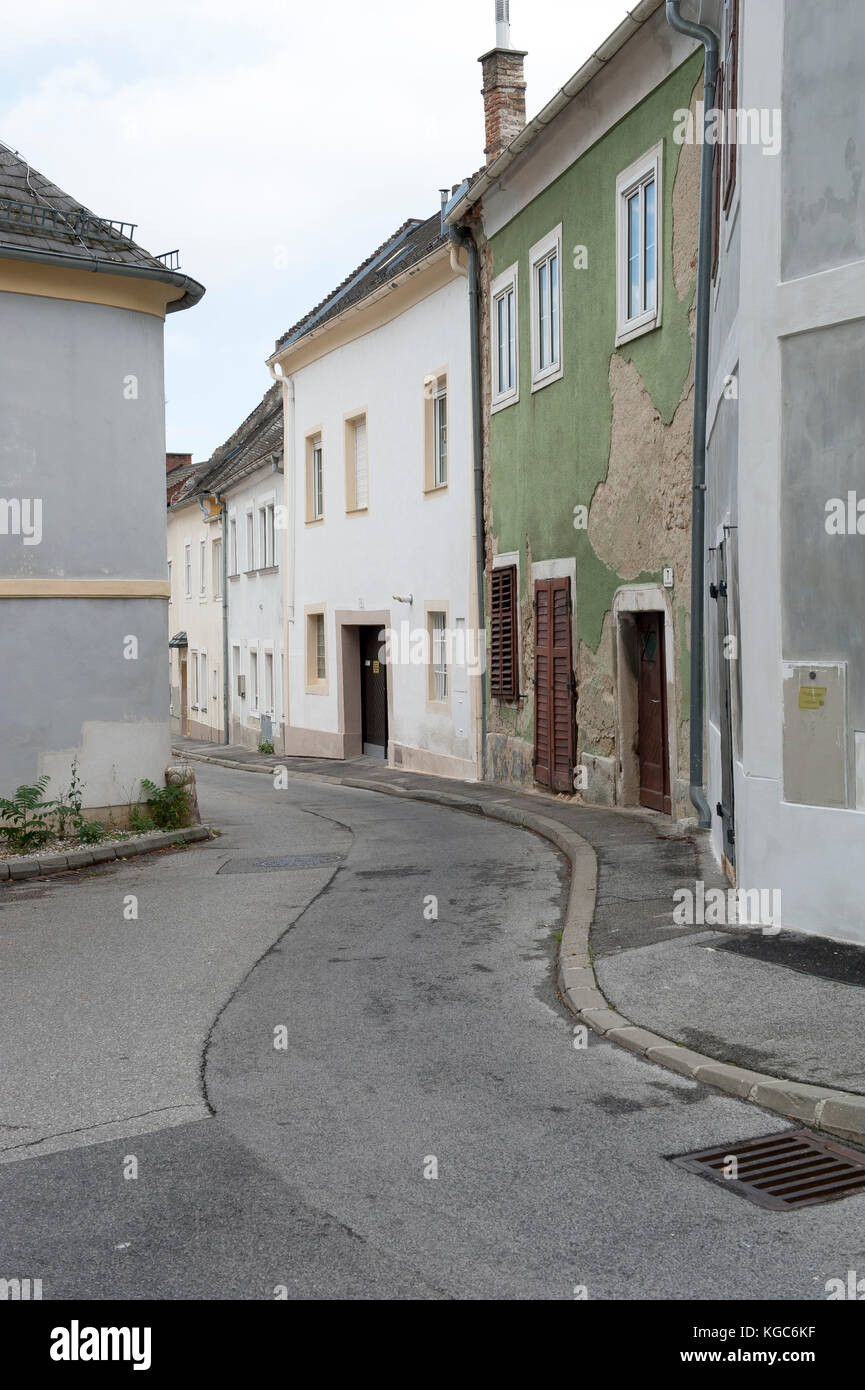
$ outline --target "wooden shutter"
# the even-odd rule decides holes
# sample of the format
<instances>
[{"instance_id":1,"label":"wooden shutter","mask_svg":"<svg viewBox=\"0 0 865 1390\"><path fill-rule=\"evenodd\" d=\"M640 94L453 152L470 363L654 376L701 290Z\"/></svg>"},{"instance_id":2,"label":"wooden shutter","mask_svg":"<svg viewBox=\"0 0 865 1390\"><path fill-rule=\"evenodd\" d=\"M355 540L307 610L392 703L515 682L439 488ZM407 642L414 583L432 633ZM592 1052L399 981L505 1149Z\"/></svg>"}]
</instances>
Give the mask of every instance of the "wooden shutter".
<instances>
[{"instance_id":1,"label":"wooden shutter","mask_svg":"<svg viewBox=\"0 0 865 1390\"><path fill-rule=\"evenodd\" d=\"M738 103L738 51L739 43L738 0L728 0L728 24L723 87L723 98L725 121L724 159L726 174L724 182L723 209L727 211L731 203L736 181L738 132L737 128L735 140L730 141L730 112L736 110Z\"/></svg>"},{"instance_id":2,"label":"wooden shutter","mask_svg":"<svg viewBox=\"0 0 865 1390\"><path fill-rule=\"evenodd\" d=\"M574 748L574 686L572 668L570 580L566 577L536 581L535 592L535 779L557 791L572 791Z\"/></svg>"},{"instance_id":3,"label":"wooden shutter","mask_svg":"<svg viewBox=\"0 0 865 1390\"><path fill-rule=\"evenodd\" d=\"M517 579L516 566L493 569L491 583L491 648L490 653L491 697L506 700L518 699Z\"/></svg>"}]
</instances>

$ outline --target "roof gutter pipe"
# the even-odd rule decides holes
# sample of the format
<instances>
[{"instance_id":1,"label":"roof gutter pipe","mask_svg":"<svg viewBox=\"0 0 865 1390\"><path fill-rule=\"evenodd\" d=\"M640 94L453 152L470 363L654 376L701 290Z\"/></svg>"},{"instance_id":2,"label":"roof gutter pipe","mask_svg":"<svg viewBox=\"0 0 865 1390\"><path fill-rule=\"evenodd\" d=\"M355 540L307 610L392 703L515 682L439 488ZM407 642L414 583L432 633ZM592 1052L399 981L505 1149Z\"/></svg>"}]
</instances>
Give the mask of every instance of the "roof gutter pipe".
<instances>
[{"instance_id":1,"label":"roof gutter pipe","mask_svg":"<svg viewBox=\"0 0 865 1390\"><path fill-rule=\"evenodd\" d=\"M474 476L475 544L477 603L476 617L478 637L480 709L481 718L480 765L481 780L486 780L487 758L487 723L485 689L485 662L480 661L482 633L485 647L485 609L484 594L485 548L483 481L483 436L482 432L481 357L479 295L479 264L477 248L471 234L462 227L448 226L446 222L447 213L464 194L469 184L464 183L447 205L442 200L442 227L456 247L466 248L469 263L468 278Z\"/></svg>"},{"instance_id":2,"label":"roof gutter pipe","mask_svg":"<svg viewBox=\"0 0 865 1390\"><path fill-rule=\"evenodd\" d=\"M704 789L704 656L706 452L713 209L713 183L712 172L714 149L704 128L702 141L695 362L692 485L690 748L690 798L697 812L700 829L711 828L711 813ZM702 43L705 51L704 76L704 122L708 123L715 106L719 53L719 37L710 27L684 19L680 11L680 0L666 0L666 18L673 29Z\"/></svg>"}]
</instances>

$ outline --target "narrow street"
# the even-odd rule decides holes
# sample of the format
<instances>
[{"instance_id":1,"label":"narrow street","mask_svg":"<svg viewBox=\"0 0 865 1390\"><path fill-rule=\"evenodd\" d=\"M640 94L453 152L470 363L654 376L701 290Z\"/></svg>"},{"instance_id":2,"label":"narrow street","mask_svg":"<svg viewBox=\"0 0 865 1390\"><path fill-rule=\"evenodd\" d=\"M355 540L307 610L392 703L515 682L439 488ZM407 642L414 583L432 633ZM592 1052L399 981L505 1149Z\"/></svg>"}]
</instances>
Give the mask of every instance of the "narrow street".
<instances>
[{"instance_id":1,"label":"narrow street","mask_svg":"<svg viewBox=\"0 0 865 1390\"><path fill-rule=\"evenodd\" d=\"M201 815L221 836L185 851L6 888L0 910L3 988L15 992L16 1008L1 1000L0 1268L42 1279L45 1299L270 1299L274 1298L571 1299L582 1285L590 1299L820 1299L827 1279L863 1265L865 1196L794 1213L763 1210L667 1162L668 1155L780 1130L784 1121L640 1059L593 1035L575 1049L573 1021L557 996L554 966L567 884L567 862L548 844L528 832L441 807L300 779L277 791L268 776L197 765ZM123 921L123 903L130 893L138 898L138 920Z\"/></svg>"}]
</instances>

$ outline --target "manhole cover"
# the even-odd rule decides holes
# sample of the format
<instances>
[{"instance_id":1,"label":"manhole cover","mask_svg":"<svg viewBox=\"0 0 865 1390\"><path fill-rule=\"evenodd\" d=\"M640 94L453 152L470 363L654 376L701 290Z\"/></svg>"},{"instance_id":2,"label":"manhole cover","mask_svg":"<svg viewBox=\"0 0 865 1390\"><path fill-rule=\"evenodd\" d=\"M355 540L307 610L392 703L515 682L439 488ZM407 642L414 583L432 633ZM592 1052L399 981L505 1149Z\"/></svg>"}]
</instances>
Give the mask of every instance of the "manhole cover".
<instances>
[{"instance_id":1,"label":"manhole cover","mask_svg":"<svg viewBox=\"0 0 865 1390\"><path fill-rule=\"evenodd\" d=\"M787 1210L839 1199L865 1189L865 1155L803 1130L794 1130L762 1138L673 1157L672 1161L679 1166L718 1182L763 1207Z\"/></svg>"},{"instance_id":2,"label":"manhole cover","mask_svg":"<svg viewBox=\"0 0 865 1390\"><path fill-rule=\"evenodd\" d=\"M254 859L236 859L228 861L217 871L221 874L254 874L315 867L341 862L346 856L336 853L311 853Z\"/></svg>"}]
</instances>

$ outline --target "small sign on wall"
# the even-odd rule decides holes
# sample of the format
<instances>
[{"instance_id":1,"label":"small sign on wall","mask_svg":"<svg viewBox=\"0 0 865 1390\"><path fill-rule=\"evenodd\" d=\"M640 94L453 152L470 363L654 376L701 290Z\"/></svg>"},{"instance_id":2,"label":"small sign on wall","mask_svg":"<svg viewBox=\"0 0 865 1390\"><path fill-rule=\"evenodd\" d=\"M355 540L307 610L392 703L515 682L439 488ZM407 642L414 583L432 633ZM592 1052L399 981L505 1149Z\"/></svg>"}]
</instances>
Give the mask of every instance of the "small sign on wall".
<instances>
[{"instance_id":1,"label":"small sign on wall","mask_svg":"<svg viewBox=\"0 0 865 1390\"><path fill-rule=\"evenodd\" d=\"M673 567L663 567L663 587L667 589L672 589L674 582L674 574Z\"/></svg>"}]
</instances>

